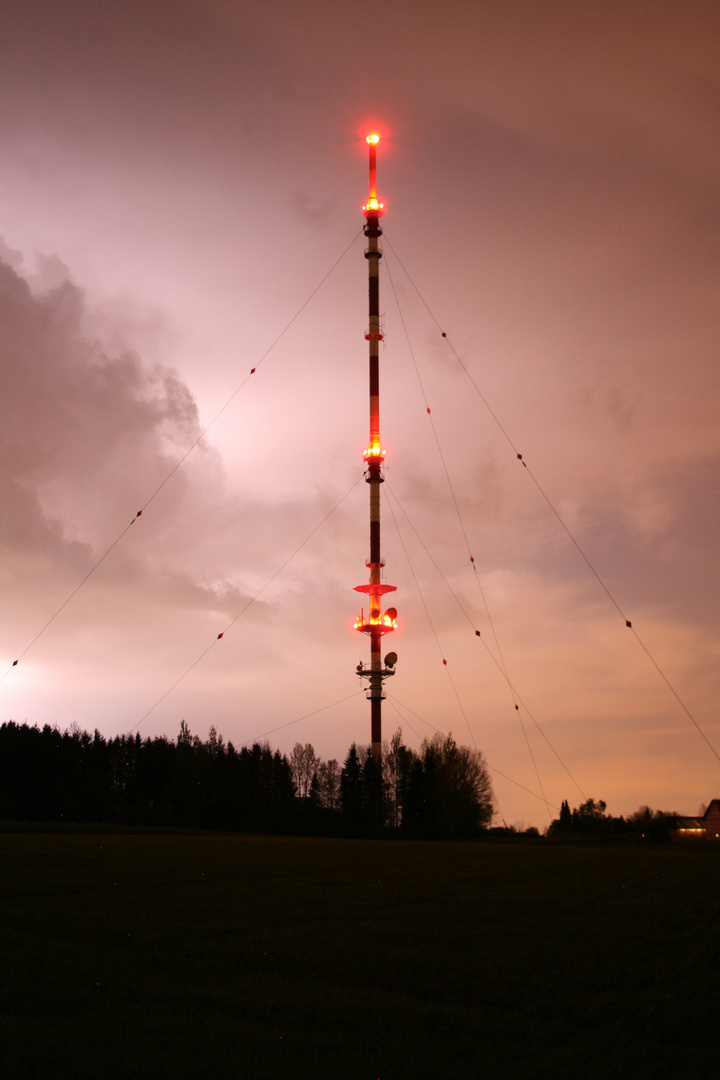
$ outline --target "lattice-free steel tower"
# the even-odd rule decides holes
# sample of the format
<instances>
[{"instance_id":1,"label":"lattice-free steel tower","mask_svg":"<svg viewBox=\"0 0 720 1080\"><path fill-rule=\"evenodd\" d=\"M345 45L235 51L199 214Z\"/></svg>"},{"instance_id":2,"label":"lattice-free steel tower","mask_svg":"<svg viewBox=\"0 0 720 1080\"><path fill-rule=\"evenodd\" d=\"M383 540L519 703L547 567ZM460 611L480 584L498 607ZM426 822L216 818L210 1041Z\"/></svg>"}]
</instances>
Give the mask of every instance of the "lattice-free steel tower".
<instances>
[{"instance_id":1,"label":"lattice-free steel tower","mask_svg":"<svg viewBox=\"0 0 720 1080\"><path fill-rule=\"evenodd\" d=\"M370 558L365 562L371 572L369 584L356 586L355 591L368 594L368 614L363 609L354 627L369 636L371 656L369 667L358 663L357 673L368 680L367 696L371 703L371 736L373 757L378 764L381 758L381 712L384 679L393 675L397 656L391 652L381 661L381 638L396 628L397 611L392 606L382 611L382 599L385 594L395 591L397 587L380 582L383 565L380 546L380 486L383 482L382 467L386 452L381 448L379 414L379 346L383 336L380 329L379 300L379 262L382 255L378 242L382 232L379 222L384 206L378 201L376 187L376 148L380 138L376 133L366 136L369 147L369 197L363 209L366 221L364 232L368 242L365 255L368 261L369 287L369 325L366 339L369 344L369 375L370 431L369 444L363 455L366 466L365 478L370 487Z\"/></svg>"}]
</instances>

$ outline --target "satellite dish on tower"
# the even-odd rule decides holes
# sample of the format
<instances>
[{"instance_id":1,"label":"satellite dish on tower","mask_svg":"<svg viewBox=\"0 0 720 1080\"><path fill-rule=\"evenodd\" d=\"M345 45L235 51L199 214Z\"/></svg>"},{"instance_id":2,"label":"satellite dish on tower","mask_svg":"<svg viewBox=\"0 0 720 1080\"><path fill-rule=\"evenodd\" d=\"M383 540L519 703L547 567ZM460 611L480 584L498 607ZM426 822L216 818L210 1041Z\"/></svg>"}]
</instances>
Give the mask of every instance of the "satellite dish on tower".
<instances>
[{"instance_id":1,"label":"satellite dish on tower","mask_svg":"<svg viewBox=\"0 0 720 1080\"><path fill-rule=\"evenodd\" d=\"M391 668L395 666L398 658L396 652L391 652L386 655L384 662L386 666Z\"/></svg>"}]
</instances>

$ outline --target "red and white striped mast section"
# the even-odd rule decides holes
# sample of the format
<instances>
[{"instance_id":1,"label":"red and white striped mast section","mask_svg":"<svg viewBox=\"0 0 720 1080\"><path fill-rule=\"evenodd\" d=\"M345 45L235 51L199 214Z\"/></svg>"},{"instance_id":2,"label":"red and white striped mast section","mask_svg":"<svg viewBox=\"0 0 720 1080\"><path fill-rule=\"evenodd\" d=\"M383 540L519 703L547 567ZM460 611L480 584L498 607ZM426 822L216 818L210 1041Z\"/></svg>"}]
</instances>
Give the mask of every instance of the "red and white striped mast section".
<instances>
[{"instance_id":1,"label":"red and white striped mast section","mask_svg":"<svg viewBox=\"0 0 720 1080\"><path fill-rule=\"evenodd\" d=\"M366 222L364 230L368 243L365 253L368 263L369 285L369 326L366 338L369 346L370 439L363 456L366 464L366 481L370 486L370 557L366 563L370 571L370 583L355 587L355 591L368 594L368 616L363 609L354 627L369 636L371 655L370 666L357 665L357 673L368 680L367 696L371 703L371 737L373 758L378 764L381 759L381 712L384 679L394 674L397 655L390 652L383 663L381 657L381 638L396 628L397 610L392 607L382 610L383 594L395 591L397 587L380 582L383 565L380 546L380 486L383 481L382 466L385 455L380 440L379 405L379 345L381 340L379 308L379 262L382 255L378 245L382 230L378 222L384 207L378 201L376 187L376 148L380 136L371 133L367 138L369 149L369 197L363 209Z\"/></svg>"}]
</instances>

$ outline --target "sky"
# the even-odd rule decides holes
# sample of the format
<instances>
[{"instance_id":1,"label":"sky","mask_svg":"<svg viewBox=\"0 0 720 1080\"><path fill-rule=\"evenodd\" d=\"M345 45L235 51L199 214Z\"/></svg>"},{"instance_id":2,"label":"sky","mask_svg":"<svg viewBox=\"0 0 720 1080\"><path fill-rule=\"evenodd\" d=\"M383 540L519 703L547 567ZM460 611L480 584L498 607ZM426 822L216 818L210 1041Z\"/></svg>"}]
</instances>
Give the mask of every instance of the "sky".
<instances>
[{"instance_id":1,"label":"sky","mask_svg":"<svg viewBox=\"0 0 720 1080\"><path fill-rule=\"evenodd\" d=\"M378 131L378 194L384 204L380 297L385 336L381 353L381 428L386 457L381 526L386 581L397 586L398 630L386 641L399 658L383 710L384 736L399 728L414 750L437 730L482 750L492 770L499 821L544 829L562 800L604 799L613 815L649 806L689 814L720 794L719 638L720 332L718 313L720 6L713 2L512 0L467 3L250 0L28 0L5 6L0 52L0 248L1 720L176 737L182 719L204 739L211 725L237 746L262 736L288 754L297 740L341 761L351 743L369 743L370 710L354 669L368 658L368 641L353 630L369 553L368 498L361 455L367 443L367 274L363 233L368 131Z\"/></svg>"}]
</instances>

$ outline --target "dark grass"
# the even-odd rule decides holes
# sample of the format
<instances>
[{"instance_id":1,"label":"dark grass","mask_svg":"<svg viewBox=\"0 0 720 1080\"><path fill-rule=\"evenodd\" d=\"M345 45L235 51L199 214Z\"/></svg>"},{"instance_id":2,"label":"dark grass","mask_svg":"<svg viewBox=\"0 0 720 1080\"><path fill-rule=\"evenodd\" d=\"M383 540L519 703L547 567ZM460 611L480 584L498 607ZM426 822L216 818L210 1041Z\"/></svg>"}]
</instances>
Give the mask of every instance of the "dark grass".
<instances>
[{"instance_id":1,"label":"dark grass","mask_svg":"<svg viewBox=\"0 0 720 1080\"><path fill-rule=\"evenodd\" d=\"M703 847L564 847L483 843L432 844L180 835L34 834L0 835L0 1052L4 1077L104 1078L127 1076L295 1078L554 1077L714 1077L718 1075L718 961L720 957L720 850Z\"/></svg>"}]
</instances>

